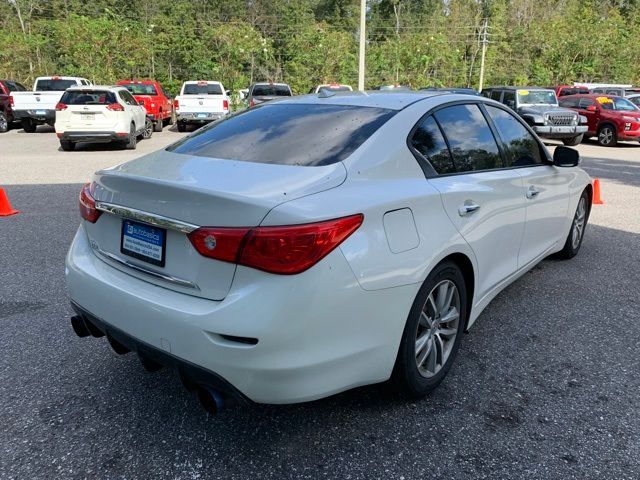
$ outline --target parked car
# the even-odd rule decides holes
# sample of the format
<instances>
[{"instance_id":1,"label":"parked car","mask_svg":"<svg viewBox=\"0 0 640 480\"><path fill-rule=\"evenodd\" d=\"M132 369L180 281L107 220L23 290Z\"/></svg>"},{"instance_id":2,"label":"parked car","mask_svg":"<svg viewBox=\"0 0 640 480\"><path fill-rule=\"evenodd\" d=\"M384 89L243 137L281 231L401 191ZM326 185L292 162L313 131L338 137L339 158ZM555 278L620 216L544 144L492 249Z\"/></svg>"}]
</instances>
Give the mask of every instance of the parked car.
<instances>
[{"instance_id":1,"label":"parked car","mask_svg":"<svg viewBox=\"0 0 640 480\"><path fill-rule=\"evenodd\" d=\"M480 96L479 92L471 88L465 88L455 87L451 88L443 87L425 87L420 89L420 91L431 92L445 93L460 94L465 94L469 95Z\"/></svg>"},{"instance_id":2,"label":"parked car","mask_svg":"<svg viewBox=\"0 0 640 480\"><path fill-rule=\"evenodd\" d=\"M634 104L640 107L640 94L633 94L626 97L626 98Z\"/></svg>"},{"instance_id":3,"label":"parked car","mask_svg":"<svg viewBox=\"0 0 640 480\"><path fill-rule=\"evenodd\" d=\"M410 92L394 94L307 96L274 102L227 117L156 153L95 174L79 195L82 221L65 262L68 291L76 313L71 323L78 336L104 336L118 353L137 352L147 370L156 370L164 365L177 367L186 387L196 389L201 402L212 413L222 407L227 396L262 403L304 402L392 377L403 390L416 398L427 394L443 380L456 356L463 336L493 297L551 253L570 259L580 250L591 204L591 179L578 167L579 152L559 146L552 157L529 126L508 107L481 97Z\"/></svg>"},{"instance_id":4,"label":"parked car","mask_svg":"<svg viewBox=\"0 0 640 480\"><path fill-rule=\"evenodd\" d=\"M188 124L197 124L201 125L223 117L229 113L229 98L222 84L217 81L188 81L183 83L180 93L174 100L174 106L177 122L177 127L179 132L185 132Z\"/></svg>"},{"instance_id":5,"label":"parked car","mask_svg":"<svg viewBox=\"0 0 640 480\"><path fill-rule=\"evenodd\" d=\"M54 76L36 77L32 91L17 91L12 94L13 102L13 111L14 119L20 121L23 129L26 133L34 133L39 125L43 124L54 125L56 112L55 107L66 90L71 86L92 85L89 80L79 77Z\"/></svg>"},{"instance_id":6,"label":"parked car","mask_svg":"<svg viewBox=\"0 0 640 480\"><path fill-rule=\"evenodd\" d=\"M13 105L14 101L12 95L13 92L26 91L26 88L21 84L13 80L0 80L0 133L6 132L10 127L14 120L13 111Z\"/></svg>"},{"instance_id":7,"label":"parked car","mask_svg":"<svg viewBox=\"0 0 640 480\"><path fill-rule=\"evenodd\" d=\"M164 90L160 84L154 80L120 80L117 84L126 88L134 97L139 104L144 106L148 115L152 118L153 126L155 132L161 132L164 126L172 124L173 120L173 103L170 96Z\"/></svg>"},{"instance_id":8,"label":"parked car","mask_svg":"<svg viewBox=\"0 0 640 480\"><path fill-rule=\"evenodd\" d=\"M590 89L590 91L584 93L611 95L623 97L640 93L640 88L628 87L614 86L616 85L609 86L603 85Z\"/></svg>"},{"instance_id":9,"label":"parked car","mask_svg":"<svg viewBox=\"0 0 640 480\"><path fill-rule=\"evenodd\" d=\"M583 138L583 134L587 131L586 118L582 117L570 109L559 107L558 100L553 90L536 87L516 87L505 86L501 87L493 87L482 90L482 95L505 104L519 114L540 137L561 140L565 145L574 146L580 144Z\"/></svg>"},{"instance_id":10,"label":"parked car","mask_svg":"<svg viewBox=\"0 0 640 480\"><path fill-rule=\"evenodd\" d=\"M322 84L311 88L309 92L311 94L315 94L319 93L323 90L331 91L335 92L340 91L353 91L353 88L351 86L342 84L334 83L329 84Z\"/></svg>"},{"instance_id":11,"label":"parked car","mask_svg":"<svg viewBox=\"0 0 640 480\"><path fill-rule=\"evenodd\" d=\"M558 98L569 95L582 94L588 94L589 90L587 87L574 85L559 85L561 86L549 87L549 88L554 90Z\"/></svg>"},{"instance_id":12,"label":"parked car","mask_svg":"<svg viewBox=\"0 0 640 480\"><path fill-rule=\"evenodd\" d=\"M640 108L627 99L612 95L590 94L588 95L578 95L563 97L560 102L563 107L570 108L587 118L588 130L585 134L586 137L596 137L599 144L603 146L615 146L618 141L640 141Z\"/></svg>"},{"instance_id":13,"label":"parked car","mask_svg":"<svg viewBox=\"0 0 640 480\"><path fill-rule=\"evenodd\" d=\"M146 139L151 137L153 130L152 120L146 113L145 108L138 103L126 88L122 87L96 86L82 86L68 88L56 106L56 114L55 129L62 149L66 151L73 151L77 143L94 143L119 142L128 149L136 149L138 136Z\"/></svg>"},{"instance_id":14,"label":"parked car","mask_svg":"<svg viewBox=\"0 0 640 480\"><path fill-rule=\"evenodd\" d=\"M411 91L411 88L408 86L397 84L392 84L388 85L383 85L374 87L373 90L382 90L386 91L390 90L397 91Z\"/></svg>"},{"instance_id":15,"label":"parked car","mask_svg":"<svg viewBox=\"0 0 640 480\"><path fill-rule=\"evenodd\" d=\"M253 107L262 103L276 99L280 99L284 97L289 97L293 95L290 87L288 84L280 83L257 83L250 86L246 100L249 107Z\"/></svg>"}]
</instances>

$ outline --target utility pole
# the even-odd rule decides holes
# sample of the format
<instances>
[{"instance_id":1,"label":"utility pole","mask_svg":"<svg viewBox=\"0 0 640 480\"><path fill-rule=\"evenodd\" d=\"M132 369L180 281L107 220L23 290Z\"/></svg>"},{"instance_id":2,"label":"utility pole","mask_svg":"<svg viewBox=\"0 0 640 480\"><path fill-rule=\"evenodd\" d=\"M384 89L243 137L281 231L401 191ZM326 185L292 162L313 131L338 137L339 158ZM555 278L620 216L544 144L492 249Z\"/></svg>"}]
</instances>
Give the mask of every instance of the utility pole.
<instances>
[{"instance_id":1,"label":"utility pole","mask_svg":"<svg viewBox=\"0 0 640 480\"><path fill-rule=\"evenodd\" d=\"M482 90L484 81L485 59L488 41L488 21L489 20L485 19L482 27L481 36L481 43L482 47L481 56L481 61L478 92Z\"/></svg>"},{"instance_id":2,"label":"utility pole","mask_svg":"<svg viewBox=\"0 0 640 480\"><path fill-rule=\"evenodd\" d=\"M358 90L363 91L365 87L364 83L365 77L365 54L366 32L366 0L361 0L360 11L360 21L359 44L359 59L358 82Z\"/></svg>"}]
</instances>

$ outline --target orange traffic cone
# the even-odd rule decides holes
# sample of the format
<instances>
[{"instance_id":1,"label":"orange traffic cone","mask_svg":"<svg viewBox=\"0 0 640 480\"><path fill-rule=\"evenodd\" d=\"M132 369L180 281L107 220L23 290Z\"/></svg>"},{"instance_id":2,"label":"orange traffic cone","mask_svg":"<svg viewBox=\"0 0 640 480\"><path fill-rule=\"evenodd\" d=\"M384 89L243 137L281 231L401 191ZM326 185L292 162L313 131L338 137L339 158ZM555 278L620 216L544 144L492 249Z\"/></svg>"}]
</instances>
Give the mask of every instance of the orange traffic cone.
<instances>
[{"instance_id":1,"label":"orange traffic cone","mask_svg":"<svg viewBox=\"0 0 640 480\"><path fill-rule=\"evenodd\" d=\"M19 213L19 211L12 208L8 198L4 190L0 187L0 216L8 216L13 215Z\"/></svg>"},{"instance_id":2,"label":"orange traffic cone","mask_svg":"<svg viewBox=\"0 0 640 480\"><path fill-rule=\"evenodd\" d=\"M604 202L601 198L600 188L600 184L599 179L595 178L593 182L593 195L592 204L596 205L600 205L604 204Z\"/></svg>"}]
</instances>

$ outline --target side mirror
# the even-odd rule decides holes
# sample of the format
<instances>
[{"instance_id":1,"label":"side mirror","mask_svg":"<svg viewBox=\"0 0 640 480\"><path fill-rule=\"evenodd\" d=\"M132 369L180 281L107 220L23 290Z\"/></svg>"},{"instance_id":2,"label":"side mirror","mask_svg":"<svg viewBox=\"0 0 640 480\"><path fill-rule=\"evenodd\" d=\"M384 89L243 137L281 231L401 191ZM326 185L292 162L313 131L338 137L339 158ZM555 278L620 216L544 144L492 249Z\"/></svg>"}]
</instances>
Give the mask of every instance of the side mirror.
<instances>
[{"instance_id":1,"label":"side mirror","mask_svg":"<svg viewBox=\"0 0 640 480\"><path fill-rule=\"evenodd\" d=\"M553 165L560 167L573 167L577 166L580 162L580 155L578 151L574 149L568 147L562 146L557 146L554 152L553 159Z\"/></svg>"},{"instance_id":2,"label":"side mirror","mask_svg":"<svg viewBox=\"0 0 640 480\"><path fill-rule=\"evenodd\" d=\"M586 108L587 111L592 112L596 112L597 109L595 105L588 105Z\"/></svg>"}]
</instances>

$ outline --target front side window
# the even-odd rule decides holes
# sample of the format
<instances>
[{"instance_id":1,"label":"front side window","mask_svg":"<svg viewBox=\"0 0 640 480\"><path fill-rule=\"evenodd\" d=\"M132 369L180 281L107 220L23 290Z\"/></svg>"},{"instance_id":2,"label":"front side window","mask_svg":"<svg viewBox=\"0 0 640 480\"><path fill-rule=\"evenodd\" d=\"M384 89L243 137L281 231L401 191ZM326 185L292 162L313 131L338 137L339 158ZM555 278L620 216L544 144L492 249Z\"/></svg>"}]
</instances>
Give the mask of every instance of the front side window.
<instances>
[{"instance_id":1,"label":"front side window","mask_svg":"<svg viewBox=\"0 0 640 480\"><path fill-rule=\"evenodd\" d=\"M450 146L455 168L457 172L477 171L494 169L503 167L497 143L485 118L477 104L457 105L440 109L434 114Z\"/></svg>"},{"instance_id":2,"label":"front side window","mask_svg":"<svg viewBox=\"0 0 640 480\"><path fill-rule=\"evenodd\" d=\"M597 97L596 100L604 110L628 111L632 111L634 112L638 111L638 107L626 99L619 97Z\"/></svg>"},{"instance_id":3,"label":"front side window","mask_svg":"<svg viewBox=\"0 0 640 480\"><path fill-rule=\"evenodd\" d=\"M422 155L428 159L438 174L442 174L455 173L455 168L445 140L441 131L433 117L430 116L420 121L411 139L411 145Z\"/></svg>"},{"instance_id":4,"label":"front side window","mask_svg":"<svg viewBox=\"0 0 640 480\"><path fill-rule=\"evenodd\" d=\"M211 124L166 149L176 153L214 158L261 163L302 166L321 166L343 161L397 112L381 108L336 105L292 104L279 104L275 103L253 108Z\"/></svg>"},{"instance_id":5,"label":"front side window","mask_svg":"<svg viewBox=\"0 0 640 480\"><path fill-rule=\"evenodd\" d=\"M567 108L577 108L580 101L576 98L564 98L559 101L559 105L562 107Z\"/></svg>"},{"instance_id":6,"label":"front side window","mask_svg":"<svg viewBox=\"0 0 640 480\"><path fill-rule=\"evenodd\" d=\"M62 96L60 102L67 105L107 105L117 103L115 95L111 92L103 90L82 90L78 91L67 91Z\"/></svg>"},{"instance_id":7,"label":"front side window","mask_svg":"<svg viewBox=\"0 0 640 480\"><path fill-rule=\"evenodd\" d=\"M585 109L589 106L591 106L595 104L595 103L592 99L588 98L582 98L579 100L578 107L582 109Z\"/></svg>"},{"instance_id":8,"label":"front side window","mask_svg":"<svg viewBox=\"0 0 640 480\"><path fill-rule=\"evenodd\" d=\"M487 105L486 108L503 142L507 147L507 167L515 167L533 165L537 165L542 163L542 158L539 144L536 140L522 124L511 114L501 109Z\"/></svg>"}]
</instances>

